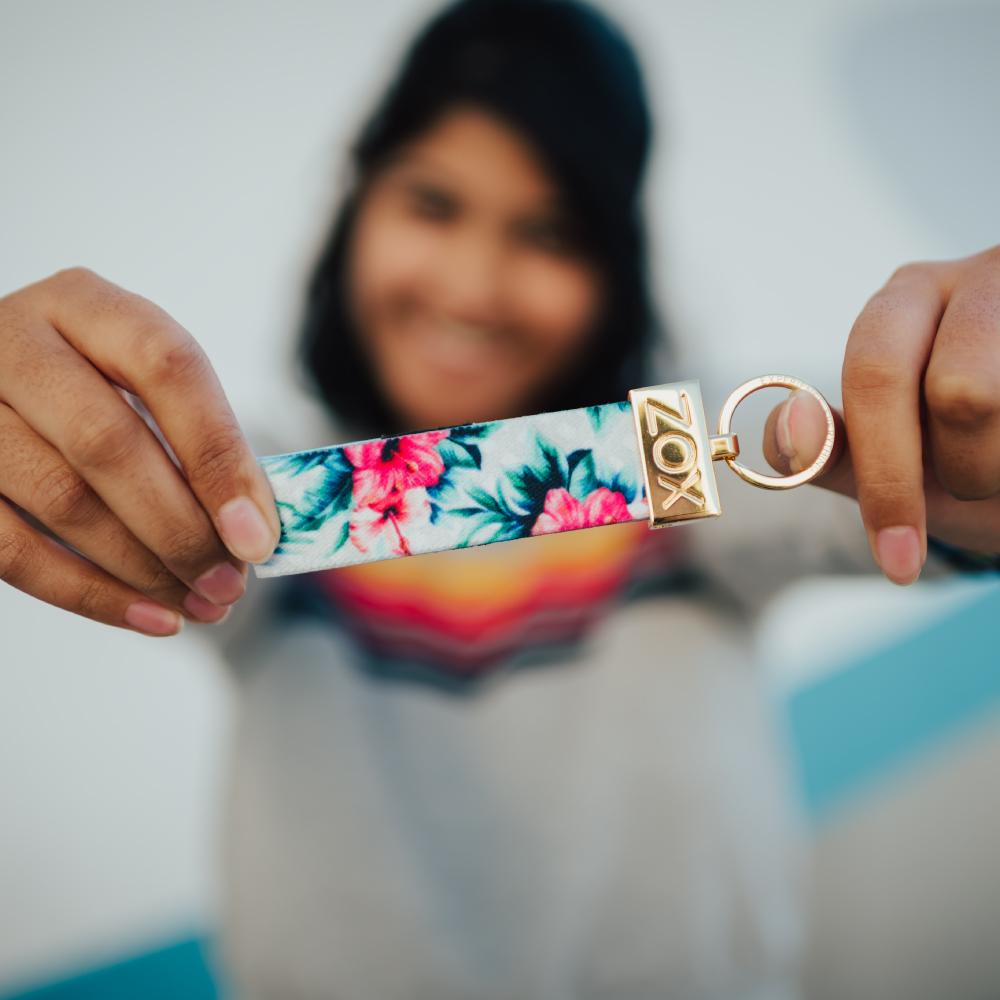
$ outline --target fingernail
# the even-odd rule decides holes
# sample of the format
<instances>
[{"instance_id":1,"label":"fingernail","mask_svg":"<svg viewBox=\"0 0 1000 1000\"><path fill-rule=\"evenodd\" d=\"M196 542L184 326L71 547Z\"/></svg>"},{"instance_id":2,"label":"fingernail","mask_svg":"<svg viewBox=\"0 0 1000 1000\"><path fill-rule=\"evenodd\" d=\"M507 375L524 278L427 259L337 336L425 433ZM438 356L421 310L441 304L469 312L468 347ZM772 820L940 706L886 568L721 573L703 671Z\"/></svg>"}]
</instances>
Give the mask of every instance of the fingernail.
<instances>
[{"instance_id":1,"label":"fingernail","mask_svg":"<svg viewBox=\"0 0 1000 1000\"><path fill-rule=\"evenodd\" d=\"M195 580L193 586L201 596L216 605L227 605L236 601L243 593L245 589L245 583L243 575L233 566L229 563L220 563L204 573Z\"/></svg>"},{"instance_id":2,"label":"fingernail","mask_svg":"<svg viewBox=\"0 0 1000 1000\"><path fill-rule=\"evenodd\" d=\"M776 424L776 435L779 452L789 461L790 470L794 473L802 470L793 440L790 422L792 410L797 402L797 393L792 393L782 406L779 412Z\"/></svg>"},{"instance_id":3,"label":"fingernail","mask_svg":"<svg viewBox=\"0 0 1000 1000\"><path fill-rule=\"evenodd\" d=\"M922 559L919 533L913 526L894 526L878 530L875 542L876 557L880 567L886 576L895 583L905 585L913 583L919 576L922 566Z\"/></svg>"},{"instance_id":4,"label":"fingernail","mask_svg":"<svg viewBox=\"0 0 1000 1000\"><path fill-rule=\"evenodd\" d=\"M206 600L194 592L189 592L182 603L186 611L201 622L214 624L223 621L229 614L232 606L222 607Z\"/></svg>"},{"instance_id":5,"label":"fingernail","mask_svg":"<svg viewBox=\"0 0 1000 1000\"><path fill-rule=\"evenodd\" d=\"M228 502L218 510L218 524L223 540L232 553L242 560L255 563L264 561L272 554L277 542L263 515L254 502L249 497L239 497Z\"/></svg>"},{"instance_id":6,"label":"fingernail","mask_svg":"<svg viewBox=\"0 0 1000 1000\"><path fill-rule=\"evenodd\" d=\"M149 601L141 600L130 604L124 613L124 619L128 625L147 634L155 636L166 636L175 634L180 631L183 621L180 615L171 610Z\"/></svg>"}]
</instances>

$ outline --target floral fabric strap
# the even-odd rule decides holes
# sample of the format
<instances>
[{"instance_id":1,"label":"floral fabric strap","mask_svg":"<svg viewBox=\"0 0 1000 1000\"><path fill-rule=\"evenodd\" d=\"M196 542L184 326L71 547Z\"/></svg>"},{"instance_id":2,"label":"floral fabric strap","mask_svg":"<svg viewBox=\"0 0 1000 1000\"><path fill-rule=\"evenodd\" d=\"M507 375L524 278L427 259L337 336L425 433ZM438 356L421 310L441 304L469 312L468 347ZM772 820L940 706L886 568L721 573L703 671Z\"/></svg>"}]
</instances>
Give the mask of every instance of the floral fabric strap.
<instances>
[{"instance_id":1,"label":"floral fabric strap","mask_svg":"<svg viewBox=\"0 0 1000 1000\"><path fill-rule=\"evenodd\" d=\"M460 426L262 458L260 462L271 482L283 528L279 545L269 562L253 566L258 577L285 575L641 519L656 527L722 514L712 464L720 460L749 484L771 490L795 488L818 476L834 452L836 425L830 407L818 390L792 375L763 375L739 385L724 402L714 436L708 429L698 381L688 380L630 390L629 401ZM810 392L826 415L827 434L817 459L807 468L787 476L764 475L739 463L739 441L730 429L736 409L750 394L771 386Z\"/></svg>"},{"instance_id":2,"label":"floral fabric strap","mask_svg":"<svg viewBox=\"0 0 1000 1000\"><path fill-rule=\"evenodd\" d=\"M253 568L258 577L280 576L620 522L649 518L631 406L624 402L467 425L260 458L275 495L282 526L281 541L270 560Z\"/></svg>"}]
</instances>

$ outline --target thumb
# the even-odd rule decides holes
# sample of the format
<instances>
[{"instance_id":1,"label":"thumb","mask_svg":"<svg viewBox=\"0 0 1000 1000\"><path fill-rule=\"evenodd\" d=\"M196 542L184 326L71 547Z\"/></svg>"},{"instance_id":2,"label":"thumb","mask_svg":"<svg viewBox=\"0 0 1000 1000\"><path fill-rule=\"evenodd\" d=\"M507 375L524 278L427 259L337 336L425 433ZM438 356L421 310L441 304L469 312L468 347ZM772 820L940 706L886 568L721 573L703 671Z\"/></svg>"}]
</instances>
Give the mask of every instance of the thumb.
<instances>
[{"instance_id":1,"label":"thumb","mask_svg":"<svg viewBox=\"0 0 1000 1000\"><path fill-rule=\"evenodd\" d=\"M796 389L786 400L771 411L764 426L763 455L774 470L784 475L797 473L807 468L820 454L827 435L827 420L821 404L808 392ZM812 483L856 499L856 488L848 450L844 422L840 412L832 408L835 425L835 438L833 451L823 472Z\"/></svg>"}]
</instances>

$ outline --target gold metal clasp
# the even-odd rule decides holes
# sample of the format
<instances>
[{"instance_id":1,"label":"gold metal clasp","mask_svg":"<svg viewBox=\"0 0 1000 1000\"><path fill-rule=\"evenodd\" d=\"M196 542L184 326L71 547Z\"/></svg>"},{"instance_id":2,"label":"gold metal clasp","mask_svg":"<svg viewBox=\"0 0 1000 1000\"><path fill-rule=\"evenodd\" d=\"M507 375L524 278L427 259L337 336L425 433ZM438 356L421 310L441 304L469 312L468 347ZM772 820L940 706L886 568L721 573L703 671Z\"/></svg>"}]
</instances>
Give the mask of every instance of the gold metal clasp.
<instances>
[{"instance_id":1,"label":"gold metal clasp","mask_svg":"<svg viewBox=\"0 0 1000 1000\"><path fill-rule=\"evenodd\" d=\"M721 507L712 463L716 453L738 455L738 446L735 436L713 440L709 435L698 380L687 381L630 390L629 397L633 411L650 515L650 526L656 528L682 521L721 515Z\"/></svg>"},{"instance_id":2,"label":"gold metal clasp","mask_svg":"<svg viewBox=\"0 0 1000 1000\"><path fill-rule=\"evenodd\" d=\"M748 483L766 489L788 489L804 484L820 474L830 459L835 447L836 423L827 401L815 388L792 376L767 375L747 381L730 394L720 414L717 435L709 434L698 380L690 380L631 390L628 395L632 407L650 515L650 527L656 528L699 518L719 516L722 512L712 462L721 460ZM738 437L731 430L732 418L740 402L753 392L769 387L781 387L809 392L821 404L827 419L827 434L819 456L806 470L790 476L771 476L755 472L736 461L740 453Z\"/></svg>"}]
</instances>

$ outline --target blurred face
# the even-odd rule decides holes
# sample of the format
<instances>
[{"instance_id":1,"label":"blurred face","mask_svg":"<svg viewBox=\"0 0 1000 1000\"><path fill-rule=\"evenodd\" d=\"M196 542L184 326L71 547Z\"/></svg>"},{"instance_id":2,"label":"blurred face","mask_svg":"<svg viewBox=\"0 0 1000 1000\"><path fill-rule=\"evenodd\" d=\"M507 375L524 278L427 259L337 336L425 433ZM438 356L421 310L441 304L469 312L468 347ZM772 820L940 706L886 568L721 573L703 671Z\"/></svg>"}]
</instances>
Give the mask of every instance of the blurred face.
<instances>
[{"instance_id":1,"label":"blurred face","mask_svg":"<svg viewBox=\"0 0 1000 1000\"><path fill-rule=\"evenodd\" d=\"M595 268L581 254L556 188L529 145L514 131L484 111L457 107L405 148L369 183L356 219L350 257L350 295L355 321L379 385L393 409L410 430L518 415L569 372L584 346L600 307L601 287Z\"/></svg>"}]
</instances>

